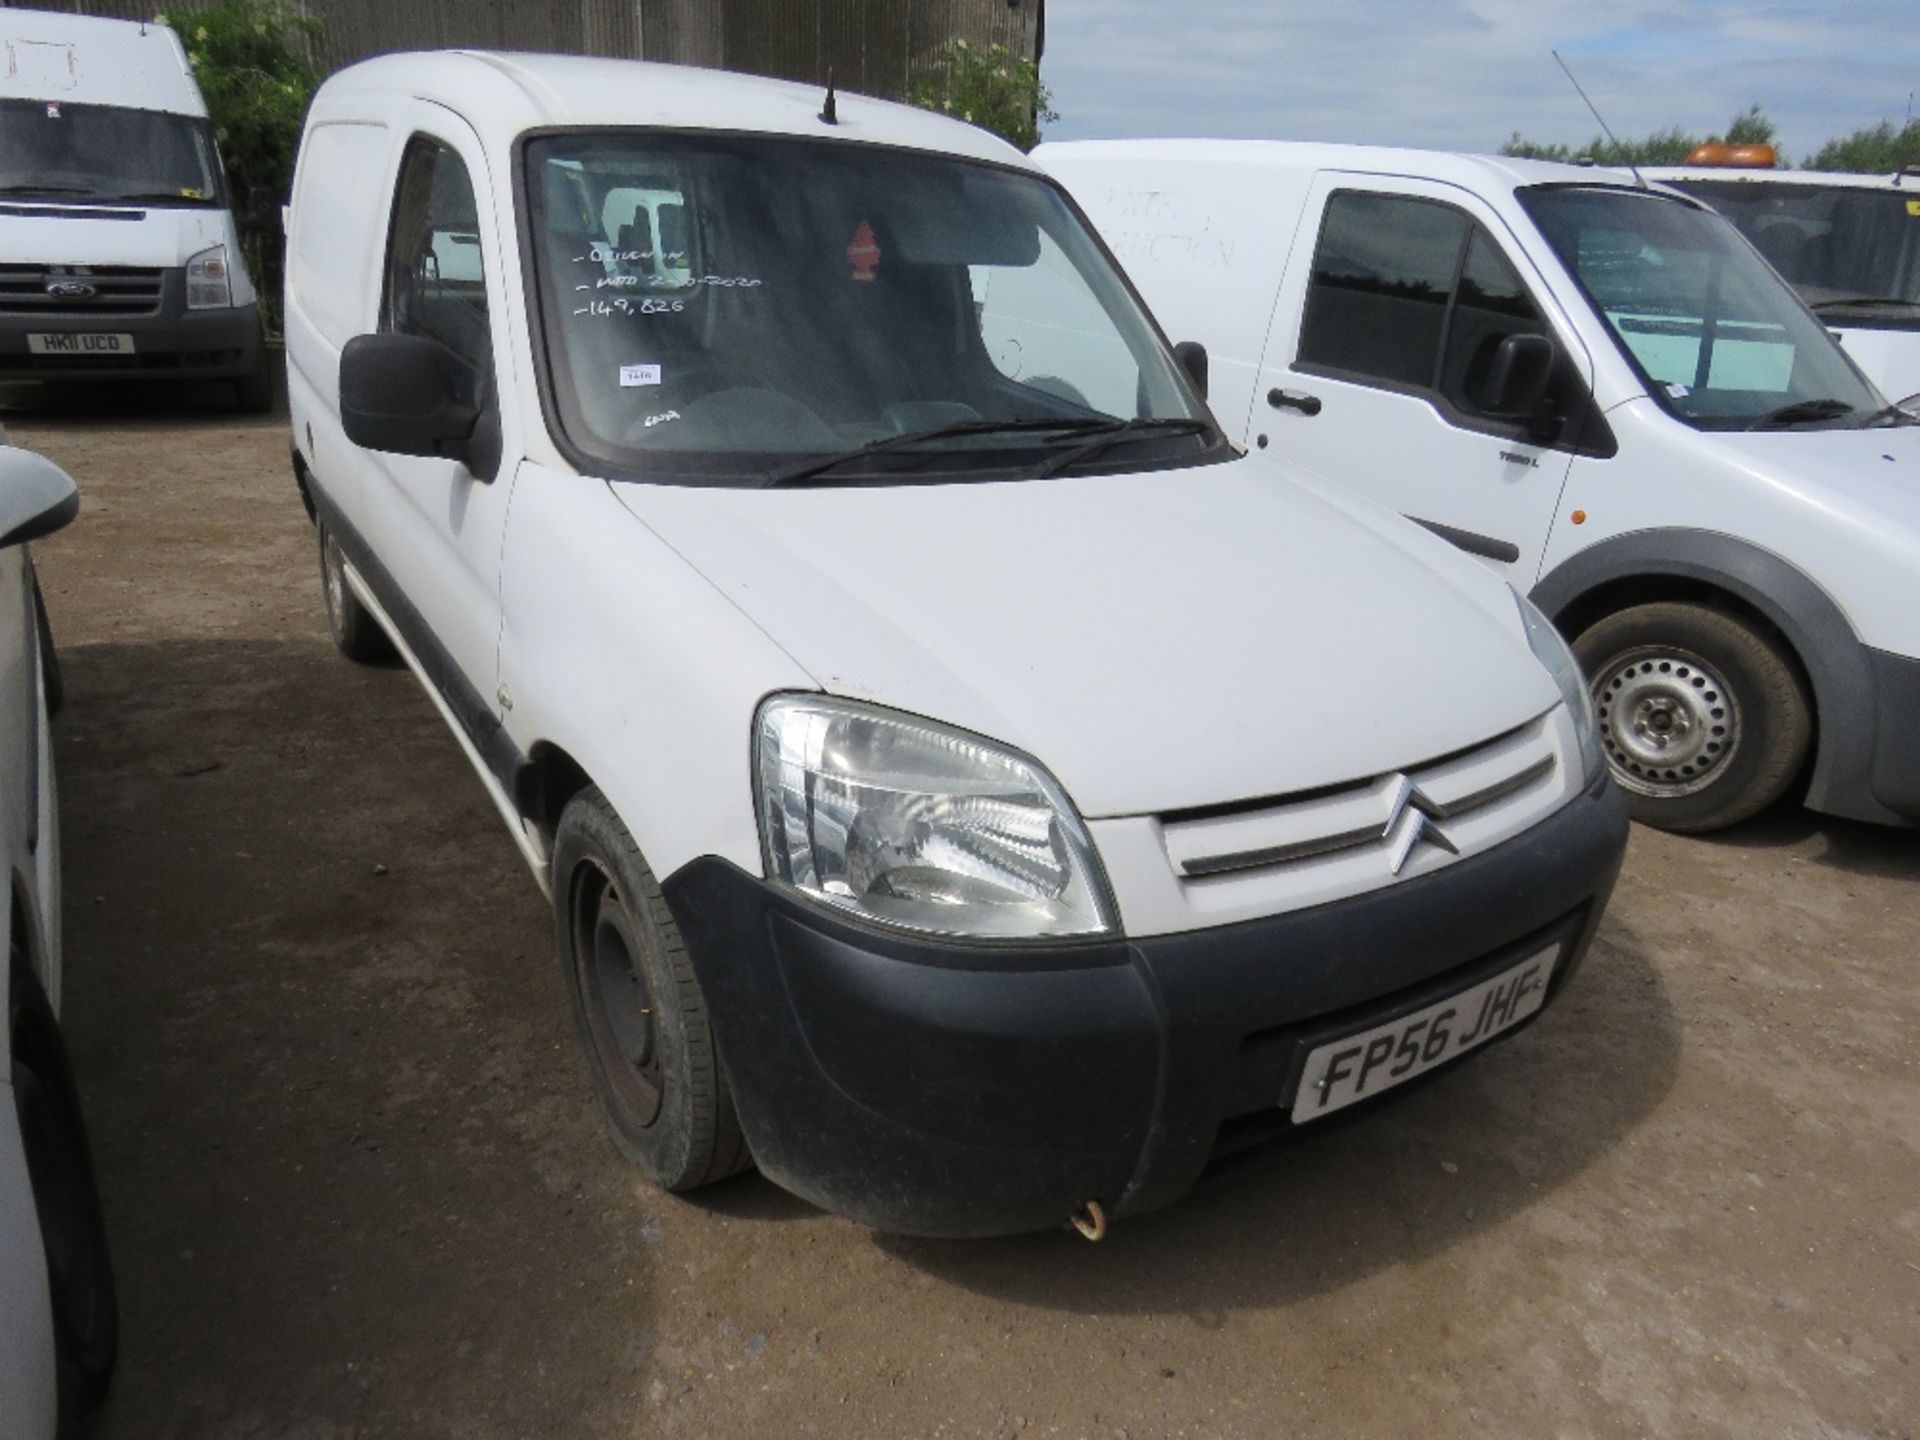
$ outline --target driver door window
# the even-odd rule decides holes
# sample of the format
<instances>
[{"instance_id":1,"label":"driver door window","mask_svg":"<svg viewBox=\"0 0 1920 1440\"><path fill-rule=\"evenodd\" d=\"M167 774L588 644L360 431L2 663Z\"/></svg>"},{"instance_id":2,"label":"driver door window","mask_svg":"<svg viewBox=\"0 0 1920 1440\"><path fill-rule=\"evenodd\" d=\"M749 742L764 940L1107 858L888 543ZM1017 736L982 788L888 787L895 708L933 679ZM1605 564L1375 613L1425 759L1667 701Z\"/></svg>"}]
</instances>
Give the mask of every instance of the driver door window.
<instances>
[{"instance_id":1,"label":"driver door window","mask_svg":"<svg viewBox=\"0 0 1920 1440\"><path fill-rule=\"evenodd\" d=\"M410 141L400 166L387 264L381 328L385 332L418 335L436 340L470 365L477 379L486 376L491 364L491 337L485 278L485 263L473 187L465 165L452 148L418 134Z\"/></svg>"}]
</instances>

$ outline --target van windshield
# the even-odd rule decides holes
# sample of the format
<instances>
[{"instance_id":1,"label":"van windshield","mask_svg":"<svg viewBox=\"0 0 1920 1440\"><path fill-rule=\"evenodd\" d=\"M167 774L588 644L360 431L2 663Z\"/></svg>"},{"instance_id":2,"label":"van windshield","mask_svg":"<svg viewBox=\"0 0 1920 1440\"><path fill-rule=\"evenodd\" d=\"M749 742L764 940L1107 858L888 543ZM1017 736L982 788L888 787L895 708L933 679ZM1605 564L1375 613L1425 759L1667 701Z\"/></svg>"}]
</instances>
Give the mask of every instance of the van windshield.
<instances>
[{"instance_id":1,"label":"van windshield","mask_svg":"<svg viewBox=\"0 0 1920 1440\"><path fill-rule=\"evenodd\" d=\"M748 485L1003 478L1074 468L1154 468L1224 457L1230 452L1139 306L1051 183L1014 169L839 141L622 131L540 136L525 145L528 213L553 415L577 459L618 476L685 484Z\"/></svg>"},{"instance_id":2,"label":"van windshield","mask_svg":"<svg viewBox=\"0 0 1920 1440\"><path fill-rule=\"evenodd\" d=\"M1920 191L1743 180L1687 180L1671 182L1727 215L1816 312L1843 323L1882 328L1920 329Z\"/></svg>"},{"instance_id":3,"label":"van windshield","mask_svg":"<svg viewBox=\"0 0 1920 1440\"><path fill-rule=\"evenodd\" d=\"M178 114L63 101L0 99L0 197L188 205L220 204L219 170L210 129L204 120Z\"/></svg>"},{"instance_id":4,"label":"van windshield","mask_svg":"<svg viewBox=\"0 0 1920 1440\"><path fill-rule=\"evenodd\" d=\"M1587 292L1618 342L1660 401L1678 417L1701 429L1861 423L1884 414L1884 402L1842 353L1828 332L1722 217L1671 197L1620 188L1549 186L1520 191L1523 203L1556 252Z\"/></svg>"}]
</instances>

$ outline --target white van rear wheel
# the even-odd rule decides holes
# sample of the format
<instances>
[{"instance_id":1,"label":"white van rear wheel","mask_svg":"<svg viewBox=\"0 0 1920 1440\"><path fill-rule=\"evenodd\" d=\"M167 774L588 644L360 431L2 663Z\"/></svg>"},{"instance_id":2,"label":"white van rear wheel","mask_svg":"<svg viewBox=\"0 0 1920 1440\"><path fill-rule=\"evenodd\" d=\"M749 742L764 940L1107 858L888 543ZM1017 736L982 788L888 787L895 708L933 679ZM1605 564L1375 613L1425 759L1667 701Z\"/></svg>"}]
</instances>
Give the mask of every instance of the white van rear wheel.
<instances>
[{"instance_id":1,"label":"white van rear wheel","mask_svg":"<svg viewBox=\"0 0 1920 1440\"><path fill-rule=\"evenodd\" d=\"M1598 621L1578 638L1573 647L1592 688L1602 741L1633 818L1658 828L1688 833L1723 828L1758 813L1783 795L1801 767L1812 735L1811 709L1799 673L1779 642L1732 615L1695 604L1657 603L1631 607Z\"/></svg>"}]
</instances>

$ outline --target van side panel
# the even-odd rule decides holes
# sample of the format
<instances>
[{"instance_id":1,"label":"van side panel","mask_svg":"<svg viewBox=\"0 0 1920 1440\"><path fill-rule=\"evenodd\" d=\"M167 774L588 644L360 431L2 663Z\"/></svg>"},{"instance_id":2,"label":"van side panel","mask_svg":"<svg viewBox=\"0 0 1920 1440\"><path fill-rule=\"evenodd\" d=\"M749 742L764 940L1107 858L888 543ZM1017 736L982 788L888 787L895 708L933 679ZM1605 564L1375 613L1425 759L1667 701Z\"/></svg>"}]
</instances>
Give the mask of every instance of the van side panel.
<instances>
[{"instance_id":1,"label":"van side panel","mask_svg":"<svg viewBox=\"0 0 1920 1440\"><path fill-rule=\"evenodd\" d=\"M348 340L374 327L379 293L377 248L386 230L384 213L395 163L392 130L378 122L313 122L303 140L296 176L287 249L285 316L288 398L295 446L314 473L327 477L337 503L359 516L357 478L364 457L346 440L338 418L339 355Z\"/></svg>"},{"instance_id":2,"label":"van side panel","mask_svg":"<svg viewBox=\"0 0 1920 1440\"><path fill-rule=\"evenodd\" d=\"M1231 160L1181 160L1171 165L1127 156L1106 157L1097 143L1038 147L1033 157L1067 186L1143 294L1170 341L1204 339L1210 352L1209 404L1236 444L1246 440L1257 374L1280 281L1291 251L1313 171Z\"/></svg>"}]
</instances>

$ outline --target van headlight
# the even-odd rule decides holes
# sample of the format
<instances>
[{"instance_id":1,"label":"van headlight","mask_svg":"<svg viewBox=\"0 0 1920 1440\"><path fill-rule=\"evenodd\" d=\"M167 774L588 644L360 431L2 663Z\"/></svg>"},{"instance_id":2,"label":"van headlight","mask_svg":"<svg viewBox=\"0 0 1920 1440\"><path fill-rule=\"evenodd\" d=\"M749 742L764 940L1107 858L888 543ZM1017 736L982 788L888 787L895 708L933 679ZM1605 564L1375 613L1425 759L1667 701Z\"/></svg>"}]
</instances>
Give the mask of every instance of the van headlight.
<instances>
[{"instance_id":1,"label":"van headlight","mask_svg":"<svg viewBox=\"0 0 1920 1440\"><path fill-rule=\"evenodd\" d=\"M1600 740L1592 697L1577 660L1563 637L1539 608L1515 589L1514 593L1530 648L1558 684L1571 716L1583 764L1583 772L1588 783L1596 779L1608 763Z\"/></svg>"},{"instance_id":2,"label":"van headlight","mask_svg":"<svg viewBox=\"0 0 1920 1440\"><path fill-rule=\"evenodd\" d=\"M228 250L223 243L199 252L190 258L186 265L187 305L190 310L231 307L233 303Z\"/></svg>"},{"instance_id":3,"label":"van headlight","mask_svg":"<svg viewBox=\"0 0 1920 1440\"><path fill-rule=\"evenodd\" d=\"M821 902L888 925L937 934L1005 939L1098 934L1116 929L1113 909L1090 836L1061 787L1036 763L973 735L875 707L812 696L783 696L763 703L755 723L758 800L768 875Z\"/></svg>"}]
</instances>

